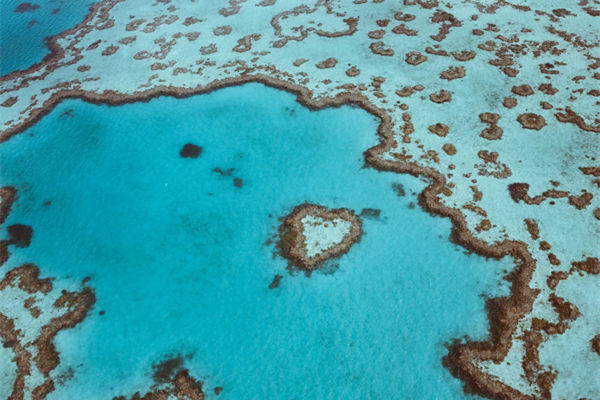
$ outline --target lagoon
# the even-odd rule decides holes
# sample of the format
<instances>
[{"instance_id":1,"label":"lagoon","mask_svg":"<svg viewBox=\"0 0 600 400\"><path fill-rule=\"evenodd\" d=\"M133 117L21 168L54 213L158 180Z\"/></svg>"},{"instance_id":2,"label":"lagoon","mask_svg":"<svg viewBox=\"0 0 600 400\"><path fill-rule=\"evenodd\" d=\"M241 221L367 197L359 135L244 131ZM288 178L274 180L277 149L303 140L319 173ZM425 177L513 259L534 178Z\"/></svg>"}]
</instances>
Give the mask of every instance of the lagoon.
<instances>
[{"instance_id":1,"label":"lagoon","mask_svg":"<svg viewBox=\"0 0 600 400\"><path fill-rule=\"evenodd\" d=\"M74 376L49 395L48 399L104 399L146 390L152 383L151 364L178 353L186 356L185 366L210 390L222 385L221 399L415 399L474 399L463 393L461 385L441 364L446 344L455 338L485 339L488 327L484 306L485 298L509 292L501 277L513 260L489 260L467 253L449 240L450 222L415 207L416 196L428 183L406 176L365 167L362 152L377 143L377 120L361 109L348 106L311 112L297 103L291 94L253 83L183 99L166 97L116 107L66 100L33 127L0 145L0 184L16 186L20 196L6 224L26 223L35 229L30 247L14 250L6 269L31 261L39 266L43 275L72 283L75 289L87 275L98 299L90 316L73 329L61 332L55 340L62 362L52 375L58 376L73 368ZM380 209L380 218L365 218L362 238L349 252L308 277L300 273L290 274L269 240L276 234L280 218L305 201L333 208ZM203 147L198 158L182 158L179 152L187 142ZM278 289L268 287L275 274L285 275ZM400 183L407 195L399 196L391 187Z\"/></svg>"}]
</instances>

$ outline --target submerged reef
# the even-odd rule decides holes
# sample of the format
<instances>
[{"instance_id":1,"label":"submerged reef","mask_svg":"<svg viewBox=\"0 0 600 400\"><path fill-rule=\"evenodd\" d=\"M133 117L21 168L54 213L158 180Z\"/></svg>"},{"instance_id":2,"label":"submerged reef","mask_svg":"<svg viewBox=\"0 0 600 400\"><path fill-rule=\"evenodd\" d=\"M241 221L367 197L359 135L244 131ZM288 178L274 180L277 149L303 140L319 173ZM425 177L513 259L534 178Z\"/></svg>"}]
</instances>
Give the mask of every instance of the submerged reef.
<instances>
[{"instance_id":1,"label":"submerged reef","mask_svg":"<svg viewBox=\"0 0 600 400\"><path fill-rule=\"evenodd\" d=\"M293 266L303 270L308 273L316 269L325 261L348 252L353 244L359 241L362 234L362 221L350 210L343 208L331 209L318 205L305 203L294 208L292 212L284 218L279 230L280 236L277 246L282 256L286 258Z\"/></svg>"},{"instance_id":2,"label":"submerged reef","mask_svg":"<svg viewBox=\"0 0 600 400\"><path fill-rule=\"evenodd\" d=\"M20 3L14 10L14 12L19 13L29 12L37 10L39 7L39 5L30 3L28 2L23 2L25 3Z\"/></svg>"},{"instance_id":3,"label":"submerged reef","mask_svg":"<svg viewBox=\"0 0 600 400\"><path fill-rule=\"evenodd\" d=\"M301 4L284 1L230 1L226 7L204 7L197 2L156 1L150 6L140 0L103 0L93 6L87 18L79 25L48 40L52 53L39 63L0 78L0 141L6 141L36 122L63 99L72 98L113 105L146 100L162 95L182 97L249 82L259 82L297 94L298 102L312 109L349 104L360 107L380 121L378 132L380 143L364 152L366 167L423 177L430 183L419 196L419 204L430 213L450 218L453 225L451 240L478 254L492 258L513 257L517 266L507 276L511 294L486 301L491 333L485 342L459 341L450 344L444 363L452 373L464 381L466 390L493 399L600 398L600 359L595 353L600 315L600 298L578 289L584 282L600 286L598 233L600 128L598 83L600 79L599 2L574 0L554 2L472 0L442 3L436 0L372 1L312 1ZM292 255L300 265L303 257L296 240ZM2 261L8 256L6 240L0 247ZM4 208L7 188L1 195Z\"/></svg>"},{"instance_id":4,"label":"submerged reef","mask_svg":"<svg viewBox=\"0 0 600 400\"><path fill-rule=\"evenodd\" d=\"M204 400L205 396L202 390L202 384L191 377L188 370L183 370L178 373L166 384L147 392L144 394L137 392L130 397L120 396L114 397L113 400L166 400L174 398L181 400Z\"/></svg>"},{"instance_id":5,"label":"submerged reef","mask_svg":"<svg viewBox=\"0 0 600 400\"><path fill-rule=\"evenodd\" d=\"M59 332L73 328L88 316L96 301L96 296L92 288L86 285L88 277L83 279L79 291L69 291L58 287L65 286L66 282L56 283L54 278L41 278L38 266L29 263L3 272L0 282L0 340L3 348L13 353L11 369L15 369L11 377L7 374L8 369L3 371L6 375L3 381L11 385L7 400L18 400L26 398L42 400L54 391L62 378L54 376L53 371L60 365L60 356L54 345L54 340ZM156 383L150 391L142 396L137 392L130 399L147 400L166 400L172 397L183 400L203 400L202 384L194 379L187 369L182 368L183 359L174 358L155 365L154 379ZM4 224L17 198L17 190L9 186L0 188L0 228ZM14 238L0 242L3 257L0 261L0 269L8 260L7 245L26 246L30 243L15 242ZM30 235L30 227L19 224L19 231L24 230ZM126 399L122 395L114 399ZM216 387L215 392L222 390Z\"/></svg>"},{"instance_id":6,"label":"submerged reef","mask_svg":"<svg viewBox=\"0 0 600 400\"><path fill-rule=\"evenodd\" d=\"M199 146L191 143L187 143L181 148L180 153L180 157L185 158L198 158L202 151L202 147Z\"/></svg>"},{"instance_id":7,"label":"submerged reef","mask_svg":"<svg viewBox=\"0 0 600 400\"><path fill-rule=\"evenodd\" d=\"M192 377L187 369L183 368L184 359L180 354L175 357L169 358L153 366L154 372L153 377L154 383L148 392L143 394L138 391L129 397L123 395L114 397L113 400L168 400L174 398L178 400L205 400L205 395L203 388L202 383L196 380ZM221 388L216 388L215 393L220 391Z\"/></svg>"},{"instance_id":8,"label":"submerged reef","mask_svg":"<svg viewBox=\"0 0 600 400\"><path fill-rule=\"evenodd\" d=\"M11 384L13 389L9 391L9 400L23 399L27 393L27 398L42 399L55 389L55 383L50 374L60 364L60 358L52 341L60 331L72 328L85 319L96 300L94 292L82 282L82 288L78 291L58 290L50 278L40 278L40 269L32 264L23 264L4 273L0 285L0 336L3 347L13 352L14 374ZM12 238L2 243L3 254L0 267L8 260L7 244L23 247L29 245L30 228L22 225L17 228L13 227L13 231L26 233L20 234L11 233ZM0 205L0 227L4 223L17 196L16 190L11 187L1 187L0 192L2 201ZM13 239L16 236L26 236L26 240Z\"/></svg>"}]
</instances>

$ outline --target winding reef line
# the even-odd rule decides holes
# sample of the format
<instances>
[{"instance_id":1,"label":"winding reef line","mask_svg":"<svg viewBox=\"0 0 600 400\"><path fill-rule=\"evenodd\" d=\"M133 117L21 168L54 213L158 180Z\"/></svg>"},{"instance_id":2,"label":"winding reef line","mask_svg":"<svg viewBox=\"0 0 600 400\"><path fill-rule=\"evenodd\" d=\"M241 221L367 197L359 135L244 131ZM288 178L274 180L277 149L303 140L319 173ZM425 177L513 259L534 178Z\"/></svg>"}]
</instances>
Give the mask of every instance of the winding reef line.
<instances>
[{"instance_id":1,"label":"winding reef line","mask_svg":"<svg viewBox=\"0 0 600 400\"><path fill-rule=\"evenodd\" d=\"M64 90L56 92L22 123L6 130L0 134L0 144L33 125L50 112L63 100L78 98L90 103L114 106L137 102L147 102L156 97L163 96L183 98L206 93L223 88L254 82L289 92L297 96L298 103L312 110L349 105L359 107L380 120L377 132L381 142L363 153L366 164L380 171L390 171L429 179L431 183L419 194L419 204L427 212L449 218L453 224L450 239L468 250L483 256L498 259L508 255L514 258L517 266L507 278L511 282L510 295L487 300L486 307L490 328L489 340L485 341L469 341L462 343L456 341L448 346L449 352L443 362L453 375L463 381L465 390L494 400L532 400L536 398L522 393L484 373L475 365L476 361L498 361L503 359L510 349L512 336L520 320L531 310L538 291L528 287L536 264L525 243L513 240L505 240L499 243L488 243L475 237L468 228L465 215L458 209L445 206L438 197L446 187L445 175L434 169L422 166L417 163L383 160L379 156L397 145L393 137L393 123L388 113L374 105L365 97L359 94L344 92L333 97L314 99L311 91L305 87L262 74L251 74L243 73L238 77L216 80L207 85L190 88L178 88L171 86L158 86L148 90L126 94L109 91L96 93L79 90ZM31 79L43 79L53 68L52 64L64 58L64 50L56 43L60 39L87 27L98 12L108 19L108 10L123 0L103 0L89 8L90 12L80 24L47 40L51 52L40 62L23 71L16 71L0 78L0 83L26 76L45 67L48 73ZM552 380L539 383L540 388L549 390ZM84 319L80 314L76 320ZM86 302L88 307L94 302Z\"/></svg>"},{"instance_id":2,"label":"winding reef line","mask_svg":"<svg viewBox=\"0 0 600 400\"><path fill-rule=\"evenodd\" d=\"M46 54L41 61L38 62L23 70L18 70L14 71L9 74L0 77L0 84L21 77L31 74L33 72L40 70L44 67L49 65L54 62L58 61L64 57L64 49L58 45L57 41L74 33L87 26L96 14L101 10L103 6L108 6L108 9L104 10L103 14L108 17L107 11L123 0L103 0L94 4L89 7L89 12L83 20L79 24L56 35L50 37L46 39L46 45L50 51L50 53Z\"/></svg>"},{"instance_id":3,"label":"winding reef line","mask_svg":"<svg viewBox=\"0 0 600 400\"><path fill-rule=\"evenodd\" d=\"M510 339L517 327L518 321L531 310L537 291L530 288L529 283L535 268L535 261L529 252L525 243L511 240L490 244L477 238L469 231L464 214L458 209L443 205L438 198L446 186L445 175L431 168L424 167L416 163L382 160L379 156L396 146L393 136L393 124L388 114L368 101L366 97L353 93L345 92L331 98L313 99L311 91L303 87L262 74L253 74L216 81L203 87L184 89L167 86L156 87L147 91L130 94L111 92L99 94L78 90L62 91L51 97L40 111L16 129L2 136L0 143L21 132L38 121L63 100L78 98L91 103L115 106L136 102L147 102L156 97L167 96L182 98L208 93L219 89L253 82L289 92L297 96L298 103L312 110L349 105L359 107L380 120L377 133L381 142L364 152L365 162L377 170L428 178L431 182L419 195L419 204L427 212L449 218L452 223L451 240L470 251L485 257L499 259L505 256L512 256L517 264L515 269L509 276L511 295L504 297L489 299L486 305L490 327L490 340L480 342L454 343L449 346L449 353L444 359L444 364L454 376L464 381L466 390L493 399L505 400L522 399L533 399L498 381L475 366L473 361L503 360L511 346Z\"/></svg>"},{"instance_id":4,"label":"winding reef line","mask_svg":"<svg viewBox=\"0 0 600 400\"><path fill-rule=\"evenodd\" d=\"M81 291L70 292L63 289L61 296L56 299L53 305L54 309L61 309L65 312L50 319L48 323L42 326L39 334L33 341L24 342L23 335L20 329L15 328L15 320L0 312L0 341L5 348L10 348L15 355L13 360L16 365L16 371L11 393L7 400L21 400L25 398L26 380L31 374L33 365L42 376L43 381L30 391L32 400L44 400L55 388L55 383L50 374L60 363L60 356L54 345L54 339L61 330L73 328L87 317L96 300L93 290L83 285ZM31 295L39 293L43 296L52 291L53 287L50 279L39 277L40 271L38 267L32 264L23 264L4 273L0 283L0 292L8 286L19 289ZM17 192L14 187L0 187L0 227L4 224L17 197ZM7 241L0 241L0 268L8 260ZM34 356L31 351L32 347L38 351Z\"/></svg>"}]
</instances>

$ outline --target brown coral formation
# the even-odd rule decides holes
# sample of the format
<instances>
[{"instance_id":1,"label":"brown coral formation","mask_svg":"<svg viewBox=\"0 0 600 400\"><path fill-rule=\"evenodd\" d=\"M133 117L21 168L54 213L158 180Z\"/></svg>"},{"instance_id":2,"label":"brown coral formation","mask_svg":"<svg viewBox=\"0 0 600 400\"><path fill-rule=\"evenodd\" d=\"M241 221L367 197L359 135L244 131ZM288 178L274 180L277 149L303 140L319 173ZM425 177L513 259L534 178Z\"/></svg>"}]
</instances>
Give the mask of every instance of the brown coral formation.
<instances>
[{"instance_id":1,"label":"brown coral formation","mask_svg":"<svg viewBox=\"0 0 600 400\"><path fill-rule=\"evenodd\" d=\"M381 39L385 34L385 30L381 29L379 30L375 30L368 33L368 37L371 39Z\"/></svg>"},{"instance_id":2,"label":"brown coral formation","mask_svg":"<svg viewBox=\"0 0 600 400\"><path fill-rule=\"evenodd\" d=\"M7 244L11 244L17 247L21 248L26 247L30 245L31 239L33 232L31 226L20 224L16 224L6 227L10 238L8 239Z\"/></svg>"},{"instance_id":3,"label":"brown coral formation","mask_svg":"<svg viewBox=\"0 0 600 400\"><path fill-rule=\"evenodd\" d=\"M65 313L54 318L40 330L40 335L31 343L22 343L13 330L14 322L0 312L0 337L3 341L5 347L11 348L17 360L17 377L14 382L10 398L22 398L24 391L24 380L30 373L31 367L32 349L37 350L37 354L33 358L36 368L44 375L44 382L32 390L36 398L43 399L46 395L54 390L54 384L50 374L60 362L58 354L55 349L53 341L58 332L62 330L72 328L84 319L95 302L95 295L88 287L84 287L80 292L70 292L64 291L62 296L53 305L58 309L65 310ZM38 279L39 272L38 268L32 265L24 265L8 272L0 283L0 291L7 286L18 287L22 290L31 293L49 293L52 289L52 285L48 279Z\"/></svg>"},{"instance_id":4,"label":"brown coral formation","mask_svg":"<svg viewBox=\"0 0 600 400\"><path fill-rule=\"evenodd\" d=\"M411 96L414 92L415 89L414 88L409 86L406 86L401 89L396 90L395 93L397 95L400 97L407 97Z\"/></svg>"},{"instance_id":5,"label":"brown coral formation","mask_svg":"<svg viewBox=\"0 0 600 400\"><path fill-rule=\"evenodd\" d=\"M456 148L453 144L449 143L447 143L442 146L442 148L445 153L451 156L455 155L457 152Z\"/></svg>"},{"instance_id":6,"label":"brown coral formation","mask_svg":"<svg viewBox=\"0 0 600 400\"><path fill-rule=\"evenodd\" d=\"M469 61L475 58L476 54L474 51L462 50L464 51L458 52L453 52L451 53L454 58L458 61L464 62Z\"/></svg>"},{"instance_id":7,"label":"brown coral formation","mask_svg":"<svg viewBox=\"0 0 600 400\"><path fill-rule=\"evenodd\" d=\"M593 197L592 193L590 193L584 190L582 194L578 196L573 195L569 195L568 198L568 202L577 209L580 210L585 208L590 204Z\"/></svg>"},{"instance_id":8,"label":"brown coral formation","mask_svg":"<svg viewBox=\"0 0 600 400\"><path fill-rule=\"evenodd\" d=\"M495 124L499 121L500 117L500 115L496 113L484 112L486 113L483 113L479 114L479 119L483 122L491 125Z\"/></svg>"},{"instance_id":9,"label":"brown coral formation","mask_svg":"<svg viewBox=\"0 0 600 400\"><path fill-rule=\"evenodd\" d=\"M449 353L445 360L445 364L454 375L464 380L470 389L479 394L488 396L502 394L502 399L519 398L519 392L497 381L492 377L483 372L474 364L474 360L501 359L508 351L511 336L521 318L530 311L536 294L528 285L535 263L523 243L508 240L491 245L475 237L470 233L464 216L460 210L447 207L441 203L438 196L446 189L445 176L434 170L408 161L401 162L382 160L379 155L390 149L394 144L391 118L388 114L374 106L362 96L343 94L330 99L314 100L310 92L302 88L282 81L259 75L247 75L232 79L227 79L205 88L200 92L205 92L228 86L251 82L261 82L267 85L284 89L297 94L300 103L312 109L349 104L358 105L381 120L378 130L382 143L364 152L366 162L382 170L428 177L432 181L419 196L419 203L429 212L449 217L453 223L452 236L453 240L470 250L489 257L500 258L509 254L518 261L517 267L511 275L511 296L488 300L487 306L492 334L487 342L454 343L449 348ZM172 92L159 88L135 95L141 100L164 94L169 94L181 96L198 93L198 90L179 89ZM112 94L104 100L114 104L131 101L131 96ZM280 242L282 254L289 249L290 239ZM82 98L99 101L98 97L79 93ZM450 98L450 93L442 91L441 96ZM56 103L62 99L55 98Z\"/></svg>"},{"instance_id":10,"label":"brown coral formation","mask_svg":"<svg viewBox=\"0 0 600 400\"><path fill-rule=\"evenodd\" d=\"M316 64L316 67L320 69L323 69L332 68L336 66L338 62L336 58L330 57Z\"/></svg>"},{"instance_id":11,"label":"brown coral formation","mask_svg":"<svg viewBox=\"0 0 600 400\"><path fill-rule=\"evenodd\" d=\"M113 397L113 400L167 400L174 397L179 400L205 400L205 395L202 389L202 383L196 380L192 377L187 369L183 369L175 375L165 384L161 385L161 387L148 392L144 394L137 392L130 397L122 396Z\"/></svg>"},{"instance_id":12,"label":"brown coral formation","mask_svg":"<svg viewBox=\"0 0 600 400\"><path fill-rule=\"evenodd\" d=\"M543 128L546 124L544 117L534 113L525 113L518 116L517 120L523 128L533 130L539 130Z\"/></svg>"},{"instance_id":13,"label":"brown coral formation","mask_svg":"<svg viewBox=\"0 0 600 400\"><path fill-rule=\"evenodd\" d=\"M599 356L600 356L600 333L590 340L592 350Z\"/></svg>"},{"instance_id":14,"label":"brown coral formation","mask_svg":"<svg viewBox=\"0 0 600 400\"><path fill-rule=\"evenodd\" d=\"M360 74L360 70L354 66L353 66L347 70L346 71L346 75L349 77L354 77L359 75Z\"/></svg>"},{"instance_id":15,"label":"brown coral formation","mask_svg":"<svg viewBox=\"0 0 600 400\"><path fill-rule=\"evenodd\" d=\"M441 90L440 92L430 94L429 98L432 102L440 104L443 103L451 101L452 97L451 93L450 92L445 90Z\"/></svg>"},{"instance_id":16,"label":"brown coral formation","mask_svg":"<svg viewBox=\"0 0 600 400\"><path fill-rule=\"evenodd\" d=\"M204 46L200 48L200 51L202 55L209 55L215 53L217 50L216 44L212 43L210 45Z\"/></svg>"},{"instance_id":17,"label":"brown coral formation","mask_svg":"<svg viewBox=\"0 0 600 400\"><path fill-rule=\"evenodd\" d=\"M395 144L391 132L391 123L384 112L359 95L344 95L324 100L314 100L304 88L264 76L254 75L228 80L224 80L200 89L153 88L146 92L136 93L130 96L114 93L94 94L71 91L61 92L44 105L45 110L51 108L61 99L69 97L80 97L94 101L115 104L136 100L142 100L165 94L180 96L217 89L221 87L253 81L262 81L270 85L292 91L297 94L300 102L312 108L335 106L346 103L359 105L380 118L381 124L379 131L382 143L366 153L368 163L380 169L428 177L432 182L421 195L423 205L430 212L450 217L454 225L453 232L458 242L482 254L490 252L496 256L511 254L521 263L510 277L511 285L511 295L497 302L489 301L488 306L492 331L489 341L483 343L453 344L447 362L454 374L464 379L474 392L493 398L511 399L528 398L516 390L508 387L482 372L472 361L476 359L500 360L506 352L517 320L527 312L527 306L535 295L526 285L534 263L528 256L527 250L518 242L507 241L492 245L480 242L468 232L464 218L460 211L446 207L436 197L446 189L445 178L436 172L409 161L410 154L396 162L378 160L376 156ZM498 52L496 61L507 75L519 73L508 65L515 65L517 53L525 53L523 41L499 34L500 28L489 23L487 28L473 30L474 35L495 35L493 42L498 41L510 44L505 46L486 44L493 51ZM439 11L432 21L441 25L439 34L433 39L443 41L452 26L460 26L461 22L448 13ZM583 118L571 111L555 115L560 122L573 123L582 129L587 128L595 129L594 122L587 123ZM433 10L439 6L438 1L407 0L404 5ZM527 187L514 188L515 197L535 202L538 197L528 197ZM540 387L551 387L552 373L537 377ZM230 1L230 7L222 10L224 16L232 15L239 10L239 2ZM479 5L481 12L493 12L504 4L497 2L489 6ZM397 13L393 17L400 21L409 21L415 18L409 14ZM504 103L507 108L514 107L517 100L508 98ZM559 33L565 39L575 43L579 40L565 33ZM547 88L539 91L550 96L557 89ZM17 130L12 130L2 136L3 141ZM558 191L550 193L550 197L556 196L565 197ZM537 335L532 333L530 342L535 344ZM580 196L576 196L575 203L580 205ZM544 65L547 72L555 68ZM535 358L533 352L528 352L528 356ZM557 11L556 16L565 14ZM29 122L39 117L35 115ZM264 0L265 5L271 2Z\"/></svg>"},{"instance_id":18,"label":"brown coral formation","mask_svg":"<svg viewBox=\"0 0 600 400\"><path fill-rule=\"evenodd\" d=\"M247 35L239 39L236 46L234 46L232 50L239 53L246 52L250 50L251 50L253 41L258 41L262 35L254 33L256 34L253 34Z\"/></svg>"},{"instance_id":19,"label":"brown coral formation","mask_svg":"<svg viewBox=\"0 0 600 400\"><path fill-rule=\"evenodd\" d=\"M437 124L429 126L428 129L431 133L435 134L441 137L445 137L448 133L450 128L446 125L441 123L437 123Z\"/></svg>"},{"instance_id":20,"label":"brown coral formation","mask_svg":"<svg viewBox=\"0 0 600 400\"><path fill-rule=\"evenodd\" d=\"M528 196L528 192L530 185L526 183L514 183L507 186L511 197L515 202L520 202L518 201L525 200Z\"/></svg>"},{"instance_id":21,"label":"brown coral formation","mask_svg":"<svg viewBox=\"0 0 600 400\"><path fill-rule=\"evenodd\" d=\"M584 189L581 194L577 196L566 191L551 189L545 191L538 195L531 197L528 192L529 188L529 184L525 183L513 183L508 186L511 198L516 202L522 201L530 205L537 205L542 203L548 199L568 198L568 204L579 210L585 209L591 202L593 198L593 194L588 192Z\"/></svg>"},{"instance_id":22,"label":"brown coral formation","mask_svg":"<svg viewBox=\"0 0 600 400\"><path fill-rule=\"evenodd\" d=\"M540 236L540 232L539 227L536 220L532 219L525 219L525 224L526 222L527 229L531 236L532 240L538 240Z\"/></svg>"},{"instance_id":23,"label":"brown coral formation","mask_svg":"<svg viewBox=\"0 0 600 400\"><path fill-rule=\"evenodd\" d=\"M453 15L445 11L437 10L431 18L431 22L436 23L441 23L437 34L429 36L433 39L440 42L446 38L450 31L451 27L458 27L462 26L462 22ZM433 1L429 2L425 2L422 4L432 5L437 6L437 1Z\"/></svg>"},{"instance_id":24,"label":"brown coral formation","mask_svg":"<svg viewBox=\"0 0 600 400\"><path fill-rule=\"evenodd\" d=\"M15 355L15 361L17 369L9 399L22 399L24 395L26 377L30 375L32 367L37 367L44 379L43 383L34 388L30 388L34 399L43 399L55 388L53 379L49 374L58 366L60 359L53 342L59 331L74 327L85 318L95 302L95 295L89 287L84 287L78 292L70 292L63 290L62 295L54 303L55 308L63 313L53 318L41 329L39 335L31 342L23 342L13 320L0 312L0 338L5 348L10 348ZM45 295L51 292L53 288L51 280L47 278L43 279L39 278L39 270L34 264L25 264L7 272L0 282L0 291L10 287L17 288L27 293L32 294L40 293ZM2 187L0 191L0 225L4 222L16 197L16 190L11 187ZM14 225L11 235L16 244L27 245L31 236L31 228L23 225L18 226ZM39 314L40 310L30 305L24 304L36 319ZM7 259L9 254L5 253L0 260L0 267Z\"/></svg>"},{"instance_id":25,"label":"brown coral formation","mask_svg":"<svg viewBox=\"0 0 600 400\"><path fill-rule=\"evenodd\" d=\"M552 386L557 374L550 368L544 370L540 364L539 353L539 347L543 340L545 335L550 335L563 334L568 328L570 323L579 317L580 313L577 307L552 293L549 297L548 300L556 313L559 321L555 323L539 318L533 318L531 322L531 329L524 332L523 337L525 352L525 357L522 362L522 366L526 379L532 384L537 384L542 399L550 399Z\"/></svg>"},{"instance_id":26,"label":"brown coral formation","mask_svg":"<svg viewBox=\"0 0 600 400\"><path fill-rule=\"evenodd\" d=\"M475 164L474 168L478 168L478 174L482 176L492 176L498 179L504 179L512 175L510 168L505 164L498 161L499 154L496 152L490 152L486 150L482 150L478 152L478 157L484 161L484 164Z\"/></svg>"},{"instance_id":27,"label":"brown coral formation","mask_svg":"<svg viewBox=\"0 0 600 400\"><path fill-rule=\"evenodd\" d=\"M180 153L180 157L185 158L198 158L202 151L202 147L199 146L192 143L187 143L181 148Z\"/></svg>"},{"instance_id":28,"label":"brown coral formation","mask_svg":"<svg viewBox=\"0 0 600 400\"><path fill-rule=\"evenodd\" d=\"M488 140L500 140L503 134L503 129L496 125L491 125L488 127L483 129L480 135L482 137Z\"/></svg>"},{"instance_id":29,"label":"brown coral formation","mask_svg":"<svg viewBox=\"0 0 600 400\"><path fill-rule=\"evenodd\" d=\"M12 96L14 97L10 97L6 100L0 104L0 106L5 107L11 107L18 101L18 97Z\"/></svg>"},{"instance_id":30,"label":"brown coral formation","mask_svg":"<svg viewBox=\"0 0 600 400\"><path fill-rule=\"evenodd\" d=\"M553 95L557 93L558 91L559 90L555 88L549 83L543 83L545 84L540 84L538 88L541 92L547 95Z\"/></svg>"},{"instance_id":31,"label":"brown coral formation","mask_svg":"<svg viewBox=\"0 0 600 400\"><path fill-rule=\"evenodd\" d=\"M5 220L9 214L13 203L16 197L16 193L17 193L15 188L11 186L7 186L3 187L0 187L0 225L4 223Z\"/></svg>"},{"instance_id":32,"label":"brown coral formation","mask_svg":"<svg viewBox=\"0 0 600 400\"><path fill-rule=\"evenodd\" d=\"M517 100L514 98L508 98L508 97L503 100L503 106L509 109L510 109L516 106L517 104Z\"/></svg>"},{"instance_id":33,"label":"brown coral formation","mask_svg":"<svg viewBox=\"0 0 600 400\"><path fill-rule=\"evenodd\" d=\"M419 31L408 28L405 24L399 24L399 25L393 28L392 29L392 33L397 34L401 34L409 36L417 36L418 32Z\"/></svg>"},{"instance_id":34,"label":"brown coral formation","mask_svg":"<svg viewBox=\"0 0 600 400\"><path fill-rule=\"evenodd\" d=\"M426 61L428 57L424 55L419 52L413 51L408 53L407 53L405 57L405 60L407 64L416 66Z\"/></svg>"},{"instance_id":35,"label":"brown coral formation","mask_svg":"<svg viewBox=\"0 0 600 400\"><path fill-rule=\"evenodd\" d=\"M497 123L500 118L500 114L486 112L486 113L479 114L479 117L482 122L489 124L487 128L483 129L480 135L482 137L489 140L498 140L502 137L503 129L498 126Z\"/></svg>"},{"instance_id":36,"label":"brown coral formation","mask_svg":"<svg viewBox=\"0 0 600 400\"><path fill-rule=\"evenodd\" d=\"M118 46L113 45L109 46L101 52L102 56L109 56L115 54L119 48Z\"/></svg>"},{"instance_id":37,"label":"brown coral formation","mask_svg":"<svg viewBox=\"0 0 600 400\"><path fill-rule=\"evenodd\" d=\"M462 78L466 76L465 68L461 66L457 67L452 66L447 69L440 74L440 78L442 79L451 80Z\"/></svg>"},{"instance_id":38,"label":"brown coral formation","mask_svg":"<svg viewBox=\"0 0 600 400\"><path fill-rule=\"evenodd\" d=\"M565 123L571 123L577 126L581 129L585 131L596 133L600 133L600 121L597 120L596 126L586 123L584 119L570 108L566 107L563 114L559 112L555 114L558 121Z\"/></svg>"},{"instance_id":39,"label":"brown coral formation","mask_svg":"<svg viewBox=\"0 0 600 400\"><path fill-rule=\"evenodd\" d=\"M4 187L0 187L0 226L2 225L7 217L16 198L16 188L9 186ZM11 244L10 239L8 240L0 240L0 266L4 264L7 260L9 256L8 249L8 245Z\"/></svg>"},{"instance_id":40,"label":"brown coral formation","mask_svg":"<svg viewBox=\"0 0 600 400\"><path fill-rule=\"evenodd\" d=\"M513 86L511 91L515 94L521 96L529 96L534 94L534 92L531 86L527 84L517 86Z\"/></svg>"},{"instance_id":41,"label":"brown coral formation","mask_svg":"<svg viewBox=\"0 0 600 400\"><path fill-rule=\"evenodd\" d=\"M394 54L394 50L390 48L385 48L385 46L383 42L372 42L369 47L371 51L375 54L382 56L393 56Z\"/></svg>"},{"instance_id":42,"label":"brown coral formation","mask_svg":"<svg viewBox=\"0 0 600 400\"><path fill-rule=\"evenodd\" d=\"M584 175L588 175L596 177L600 177L600 167L579 167L579 169Z\"/></svg>"},{"instance_id":43,"label":"brown coral formation","mask_svg":"<svg viewBox=\"0 0 600 400\"><path fill-rule=\"evenodd\" d=\"M216 36L222 36L230 34L232 31L232 30L231 26L227 25L222 25L224 26L220 26L216 27L213 31L213 34Z\"/></svg>"},{"instance_id":44,"label":"brown coral formation","mask_svg":"<svg viewBox=\"0 0 600 400\"><path fill-rule=\"evenodd\" d=\"M279 229L279 240L277 246L281 255L289 261L292 266L299 268L308 273L316 269L325 261L332 258L337 257L348 252L352 245L360 240L362 233L362 221L350 210L343 208L329 210L325 207L313 204L305 203L294 208L292 212L285 217ZM309 215L320 218L326 221L333 221L340 218L351 223L350 232L344 236L341 242L336 244L313 256L309 257L306 252L304 229L302 219Z\"/></svg>"},{"instance_id":45,"label":"brown coral formation","mask_svg":"<svg viewBox=\"0 0 600 400\"><path fill-rule=\"evenodd\" d=\"M293 63L293 65L297 67L303 64L309 60L302 58L299 59L296 59Z\"/></svg>"},{"instance_id":46,"label":"brown coral formation","mask_svg":"<svg viewBox=\"0 0 600 400\"><path fill-rule=\"evenodd\" d=\"M195 17L188 17L184 20L183 25L186 26L190 26L197 23L201 22L201 20Z\"/></svg>"}]
</instances>

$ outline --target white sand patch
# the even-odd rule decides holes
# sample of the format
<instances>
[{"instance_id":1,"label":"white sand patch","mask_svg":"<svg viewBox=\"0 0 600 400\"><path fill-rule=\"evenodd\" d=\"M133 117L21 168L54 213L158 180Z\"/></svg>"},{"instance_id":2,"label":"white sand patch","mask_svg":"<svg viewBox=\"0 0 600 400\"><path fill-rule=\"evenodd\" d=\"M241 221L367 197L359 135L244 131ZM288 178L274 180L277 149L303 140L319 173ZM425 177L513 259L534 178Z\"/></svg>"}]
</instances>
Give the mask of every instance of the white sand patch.
<instances>
[{"instance_id":1,"label":"white sand patch","mask_svg":"<svg viewBox=\"0 0 600 400\"><path fill-rule=\"evenodd\" d=\"M331 220L327 220L317 216L307 215L301 221L304 231L306 250L306 254L309 258L321 253L326 250L341 243L346 235L350 233L352 223L341 218L336 218Z\"/></svg>"}]
</instances>

